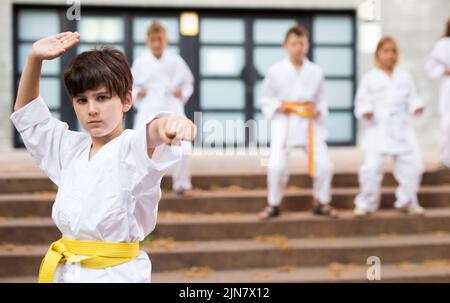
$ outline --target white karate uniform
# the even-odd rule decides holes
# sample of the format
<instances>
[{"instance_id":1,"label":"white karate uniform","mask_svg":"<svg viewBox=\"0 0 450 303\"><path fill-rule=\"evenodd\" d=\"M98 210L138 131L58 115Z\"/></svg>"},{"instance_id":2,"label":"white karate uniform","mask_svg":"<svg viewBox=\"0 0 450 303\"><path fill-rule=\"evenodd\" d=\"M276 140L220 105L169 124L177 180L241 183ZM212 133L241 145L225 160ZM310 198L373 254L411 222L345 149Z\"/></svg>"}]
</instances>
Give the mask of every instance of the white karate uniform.
<instances>
[{"instance_id":1,"label":"white karate uniform","mask_svg":"<svg viewBox=\"0 0 450 303\"><path fill-rule=\"evenodd\" d=\"M355 102L355 114L358 119L363 120L366 129L362 146L365 152L365 160L359 171L360 194L355 199L356 207L372 212L379 208L381 183L383 176L383 164L385 156L389 155L394 156L395 161L393 173L399 185L396 191L395 208L415 207L419 205L417 195L423 171L423 165L419 145L412 125L409 120L416 109L424 106L423 101L418 97L413 80L409 74L399 68L395 68L391 77L379 68L372 68L362 79L357 92ZM364 119L362 114L370 112L374 113L374 117L370 120Z\"/></svg>"},{"instance_id":2,"label":"white karate uniform","mask_svg":"<svg viewBox=\"0 0 450 303\"><path fill-rule=\"evenodd\" d=\"M314 122L314 162L315 174L313 185L313 197L323 204L331 202L331 185L333 173L333 165L328 155L326 142L327 134L325 123L328 113L328 105L323 99L324 76L320 67L305 58L299 74L289 59L285 59L272 66L265 78L261 88L260 101L262 111L267 120L271 120L271 152L268 165L268 203L272 206L277 206L282 202L284 188L288 182L289 177L288 166L288 156L292 147L302 147L307 153L308 143L308 119L294 114L288 115L276 112L284 100L292 102L300 102L311 101L315 103L316 109L320 110L320 117Z\"/></svg>"},{"instance_id":3,"label":"white karate uniform","mask_svg":"<svg viewBox=\"0 0 450 303\"><path fill-rule=\"evenodd\" d=\"M439 110L441 117L441 127L443 135L441 137L441 148L440 155L441 159L446 166L450 168L450 76L444 74L446 69L450 69L450 37L446 37L439 40L434 47L430 56L425 65L425 69L427 73L431 78L439 80L441 82L439 98Z\"/></svg>"},{"instance_id":4,"label":"white karate uniform","mask_svg":"<svg viewBox=\"0 0 450 303\"><path fill-rule=\"evenodd\" d=\"M162 145L156 148L151 159L147 153L146 128L142 127L138 130L126 130L104 146L89 160L91 139L88 134L68 130L68 125L52 117L43 99L39 97L11 115L11 120L21 135L27 149L39 166L58 187L56 199L52 209L52 218L64 237L75 240L89 240L115 242L130 242L141 241L155 228L158 204L161 197L160 182L165 171L173 164L181 158L181 147ZM82 267L79 263L58 265L53 282L150 282L151 263L147 254L142 250L137 258L119 265L102 269L93 269ZM159 114L148 118L149 122L153 119L164 114Z\"/></svg>"},{"instance_id":5,"label":"white karate uniform","mask_svg":"<svg viewBox=\"0 0 450 303\"><path fill-rule=\"evenodd\" d=\"M166 50L158 60L150 51L146 51L143 55L136 59L132 66L133 82L133 102L138 112L135 118L134 127L136 129L140 127L147 121L149 116L161 111L169 112L178 115L185 116L184 105L189 99L193 92L193 86L194 78L189 68L183 59L178 55ZM183 154L182 160L176 164L172 173L173 185L173 190L187 190L192 188L189 160L189 155L192 151L192 143L185 141L182 142ZM181 99L174 96L172 93L177 86L181 88L182 94ZM145 90L147 95L143 98L137 97L139 90Z\"/></svg>"}]
</instances>

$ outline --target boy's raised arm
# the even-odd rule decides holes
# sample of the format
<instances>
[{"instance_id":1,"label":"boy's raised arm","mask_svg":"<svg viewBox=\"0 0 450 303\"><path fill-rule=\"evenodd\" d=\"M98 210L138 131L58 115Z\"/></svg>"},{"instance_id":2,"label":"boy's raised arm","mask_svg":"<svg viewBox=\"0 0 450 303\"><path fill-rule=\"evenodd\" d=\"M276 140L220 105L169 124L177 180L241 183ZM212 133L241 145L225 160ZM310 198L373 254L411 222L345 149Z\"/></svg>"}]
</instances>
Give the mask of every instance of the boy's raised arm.
<instances>
[{"instance_id":1,"label":"boy's raised arm","mask_svg":"<svg viewBox=\"0 0 450 303\"><path fill-rule=\"evenodd\" d=\"M60 56L79 42L80 35L78 33L68 32L64 32L59 34L41 39L37 41L33 44L28 56L26 64L20 79L14 111L17 111L39 96L40 77L43 60L51 60Z\"/></svg>"}]
</instances>

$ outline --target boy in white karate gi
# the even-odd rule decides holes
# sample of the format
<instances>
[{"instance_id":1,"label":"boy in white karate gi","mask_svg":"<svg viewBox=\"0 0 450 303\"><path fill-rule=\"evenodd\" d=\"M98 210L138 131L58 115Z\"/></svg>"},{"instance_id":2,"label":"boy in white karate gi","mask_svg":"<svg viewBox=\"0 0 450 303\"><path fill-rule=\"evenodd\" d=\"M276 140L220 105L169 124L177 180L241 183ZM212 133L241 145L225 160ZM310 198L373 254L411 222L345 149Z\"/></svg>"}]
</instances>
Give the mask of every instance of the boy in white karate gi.
<instances>
[{"instance_id":1,"label":"boy in white karate gi","mask_svg":"<svg viewBox=\"0 0 450 303\"><path fill-rule=\"evenodd\" d=\"M283 195L283 191L288 181L288 158L290 149L294 147L308 148L310 174L314 175L313 184L314 213L331 217L337 217L339 212L329 205L331 201L331 186L333 171L333 165L328 155L326 141L327 133L325 122L328 112L327 104L323 97L324 76L320 67L308 60L306 56L309 48L307 30L300 26L295 26L288 31L285 38L284 47L289 57L272 66L265 78L261 89L260 102L263 113L267 119L271 121L271 152L268 167L268 205L260 214L260 219L264 220L279 216Z\"/></svg>"},{"instance_id":2,"label":"boy in white karate gi","mask_svg":"<svg viewBox=\"0 0 450 303\"><path fill-rule=\"evenodd\" d=\"M447 22L444 36L435 45L430 56L425 65L425 69L429 77L440 81L439 110L441 117L441 125L442 133L441 140L440 157L442 162L445 167L450 168L450 18Z\"/></svg>"},{"instance_id":3,"label":"boy in white karate gi","mask_svg":"<svg viewBox=\"0 0 450 303\"><path fill-rule=\"evenodd\" d=\"M413 127L409 120L411 115L417 116L422 114L425 108L423 101L418 97L413 80L407 72L397 67L398 55L398 48L394 39L390 37L383 37L378 44L375 56L377 66L364 75L358 88L355 103L355 116L366 125L363 146L365 153L365 160L359 172L360 193L356 196L354 214L358 216L365 216L376 211L380 204L380 191L383 174L383 163L386 156L393 156L395 161L393 171L394 176L399 184L396 193L395 208L412 215L422 215L425 211L419 204L417 194L420 185L423 168L419 145L417 141Z\"/></svg>"},{"instance_id":4,"label":"boy in white karate gi","mask_svg":"<svg viewBox=\"0 0 450 303\"><path fill-rule=\"evenodd\" d=\"M147 46L149 50L134 61L132 68L132 72L134 81L133 96L136 101L134 104L138 111L134 125L134 128L139 128L145 123L149 116L153 115L159 111L166 111L185 117L184 106L189 99L193 92L193 86L194 78L189 68L183 59L178 55L166 50L168 42L166 31L163 26L155 22L150 25L147 32ZM191 142L182 142L183 155L181 160L174 167L172 175L173 189L177 194L184 195L192 195L192 189L189 158L192 148Z\"/></svg>"},{"instance_id":5,"label":"boy in white karate gi","mask_svg":"<svg viewBox=\"0 0 450 303\"><path fill-rule=\"evenodd\" d=\"M21 135L28 151L40 167L59 188L52 211L52 217L63 237L51 245L41 265L38 282L150 282L151 263L147 254L139 249L139 243L155 228L158 205L161 195L160 182L164 172L181 158L181 151L177 141L194 139L196 129L192 122L183 117L162 113L149 116L146 123L138 130L123 130L123 116L132 108L132 76L126 57L116 49L106 48L81 53L74 58L64 74L64 81L70 95L77 118L88 134L68 130L68 125L51 116L50 112L39 91L40 74L43 61L57 58L79 42L79 33L66 32L39 40L33 44L20 80L17 97L11 120Z\"/></svg>"}]
</instances>

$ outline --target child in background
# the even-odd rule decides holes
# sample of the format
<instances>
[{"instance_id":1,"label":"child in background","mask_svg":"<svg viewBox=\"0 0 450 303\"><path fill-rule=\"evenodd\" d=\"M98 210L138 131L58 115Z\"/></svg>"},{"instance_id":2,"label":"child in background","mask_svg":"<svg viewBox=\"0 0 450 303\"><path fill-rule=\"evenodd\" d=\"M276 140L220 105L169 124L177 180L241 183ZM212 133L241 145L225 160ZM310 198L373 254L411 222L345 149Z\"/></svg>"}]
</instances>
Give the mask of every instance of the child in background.
<instances>
[{"instance_id":1,"label":"child in background","mask_svg":"<svg viewBox=\"0 0 450 303\"><path fill-rule=\"evenodd\" d=\"M376 66L364 75L358 88L355 103L355 116L366 124L366 129L363 146L365 153L365 160L359 171L360 194L356 197L354 213L357 216L365 216L376 211L380 204L380 189L383 176L383 163L386 156L393 156L395 161L393 171L394 176L399 185L396 191L395 208L412 215L422 215L425 211L419 204L417 193L420 185L423 168L420 150L413 127L408 119L410 115L418 116L422 114L425 108L423 101L418 97L413 80L407 72L397 67L399 53L397 44L392 37L383 37L378 44L375 55Z\"/></svg>"},{"instance_id":2,"label":"child in background","mask_svg":"<svg viewBox=\"0 0 450 303\"><path fill-rule=\"evenodd\" d=\"M448 19L446 26L444 36L435 45L430 56L426 62L425 69L429 77L440 81L441 83L439 101L439 110L441 117L441 127L442 131L440 156L442 163L445 167L450 168L450 19Z\"/></svg>"},{"instance_id":3,"label":"child in background","mask_svg":"<svg viewBox=\"0 0 450 303\"><path fill-rule=\"evenodd\" d=\"M309 158L309 172L313 179L313 205L315 214L336 218L338 214L337 210L331 207L331 185L333 173L333 165L328 155L328 149L326 144L327 132L325 124L328 113L328 107L323 95L324 76L321 68L306 58L309 48L308 34L305 28L296 25L287 32L284 45L289 57L272 66L265 78L262 86L260 101L263 113L267 119L271 121L271 148L268 166L268 205L260 214L260 219L264 220L279 216L283 195L283 191L289 179L288 162L289 150L295 147L301 147L307 151Z\"/></svg>"},{"instance_id":4,"label":"child in background","mask_svg":"<svg viewBox=\"0 0 450 303\"><path fill-rule=\"evenodd\" d=\"M135 101L135 105L138 110L134 125L135 130L147 122L148 117L160 111L165 111L181 116L185 116L184 107L193 92L193 86L194 78L189 68L183 59L178 55L166 50L168 43L166 29L160 24L156 22L150 25L147 31L147 45L148 49L143 55L136 59L132 67L132 72L134 81L133 96ZM172 175L173 190L180 195L192 195L192 190L189 155L192 150L192 144L186 141L182 143L183 157L174 167Z\"/></svg>"}]
</instances>

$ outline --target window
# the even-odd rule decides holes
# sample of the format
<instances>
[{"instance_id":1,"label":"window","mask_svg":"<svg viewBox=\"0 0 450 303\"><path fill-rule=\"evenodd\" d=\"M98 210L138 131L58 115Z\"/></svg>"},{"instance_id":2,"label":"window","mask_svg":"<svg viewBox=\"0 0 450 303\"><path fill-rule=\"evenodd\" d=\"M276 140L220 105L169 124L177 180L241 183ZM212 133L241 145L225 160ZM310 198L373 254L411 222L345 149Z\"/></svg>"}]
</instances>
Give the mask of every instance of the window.
<instances>
[{"instance_id":1,"label":"window","mask_svg":"<svg viewBox=\"0 0 450 303\"><path fill-rule=\"evenodd\" d=\"M318 14L313 19L313 27L312 36L313 50L312 55L314 62L320 65L324 71L326 80L324 96L329 106L330 114L327 122L328 134L329 132L328 141L333 144L354 144L355 140L355 121L353 115L353 98L355 86L355 49L353 17L350 15L328 14L330 15Z\"/></svg>"},{"instance_id":2,"label":"window","mask_svg":"<svg viewBox=\"0 0 450 303\"><path fill-rule=\"evenodd\" d=\"M29 51L33 42L46 36L52 35L60 32L59 11L51 9L22 9L17 14L17 26L16 43L15 47L16 51L15 55L18 65L15 66L14 76L17 89L21 74L25 65ZM48 105L53 115L58 118L61 116L61 81L60 79L61 63L60 59L49 61L44 61L42 68L42 75L40 85L40 93ZM15 131L15 146L23 146L22 140L19 134Z\"/></svg>"},{"instance_id":3,"label":"window","mask_svg":"<svg viewBox=\"0 0 450 303\"><path fill-rule=\"evenodd\" d=\"M245 32L244 23L242 20L238 20L218 18L202 18L200 25L200 43L244 43L245 37Z\"/></svg>"},{"instance_id":4,"label":"window","mask_svg":"<svg viewBox=\"0 0 450 303\"><path fill-rule=\"evenodd\" d=\"M199 74L196 78L199 83L199 109L203 114L202 127L204 131L203 140L205 145L230 144L236 144L241 145L245 144L245 132L244 128L246 103L246 89L245 80L242 75L246 64L245 51L245 21L235 18L211 17L202 17L200 21L199 44Z\"/></svg>"},{"instance_id":5,"label":"window","mask_svg":"<svg viewBox=\"0 0 450 303\"><path fill-rule=\"evenodd\" d=\"M286 54L282 47L287 30L295 24L303 24L311 34L310 58L323 68L326 79L324 94L331 110L327 125L329 132L329 143L338 145L355 143L355 122L352 114L355 85L355 12L337 12L245 10L198 10L200 20L198 37L186 37L181 35L179 29L180 8L158 10L158 14L138 8L106 7L85 7L80 21L69 21L65 18L66 8L39 9L21 4L16 10L15 51L16 64L14 73L16 87L30 47L35 40L65 30L79 31L82 39L73 54L82 52L103 45L110 45L124 52L128 57L130 64L138 57L149 51L146 45L147 28L154 21L160 22L167 30L170 51L180 54L191 67L196 81L194 94L186 107L187 115L193 118L195 110L203 113L203 125L211 128L217 123L237 119L236 125L253 119L257 122L263 119L258 101L263 78L273 64L285 58ZM56 60L44 62L40 92L47 102L53 114L68 122L72 129L81 129L70 104L61 79L61 72L71 59L69 55ZM265 146L269 140L270 129L257 123L258 127L223 135L223 144L253 145L259 143ZM129 113L126 120L126 127L132 127L133 113ZM211 139L205 132L204 143ZM16 145L20 145L20 138L16 135Z\"/></svg>"},{"instance_id":6,"label":"window","mask_svg":"<svg viewBox=\"0 0 450 303\"><path fill-rule=\"evenodd\" d=\"M245 87L242 81L230 79L220 80L210 79L206 79L201 82L200 87L200 97L203 103L202 104L203 109L236 109L245 110ZM227 94L222 93L227 91Z\"/></svg>"}]
</instances>

